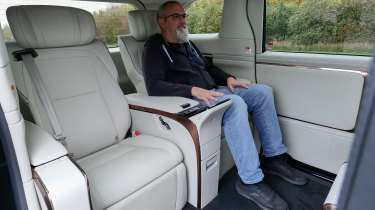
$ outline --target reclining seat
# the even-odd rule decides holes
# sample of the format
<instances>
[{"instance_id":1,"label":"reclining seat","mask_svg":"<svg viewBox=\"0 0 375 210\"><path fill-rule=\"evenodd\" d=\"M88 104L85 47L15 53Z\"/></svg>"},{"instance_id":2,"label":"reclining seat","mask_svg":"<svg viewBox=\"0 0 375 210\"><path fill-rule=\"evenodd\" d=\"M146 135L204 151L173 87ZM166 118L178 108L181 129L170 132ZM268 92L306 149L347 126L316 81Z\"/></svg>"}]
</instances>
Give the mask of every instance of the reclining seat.
<instances>
[{"instance_id":1,"label":"reclining seat","mask_svg":"<svg viewBox=\"0 0 375 210\"><path fill-rule=\"evenodd\" d=\"M101 41L95 39L95 23L92 15L85 11L75 8L51 6L14 6L7 10L8 21L16 41L16 45L10 45L9 51L25 48L34 48L39 55L33 59L38 68L43 85L47 92L66 140L66 148L73 156L76 161L84 170L88 177L92 202L94 209L145 209L173 210L182 209L186 202L186 169L182 162L182 154L176 146L166 140L142 134L137 137L124 138L131 124L131 118L127 102L117 82L117 72L106 47ZM27 98L34 118L37 124L46 130L52 133L47 114L30 80L29 74L22 61L17 62L11 57L17 86L20 93Z\"/></svg>"},{"instance_id":2,"label":"reclining seat","mask_svg":"<svg viewBox=\"0 0 375 210\"><path fill-rule=\"evenodd\" d=\"M144 45L148 38L152 35L156 33L160 33L160 29L157 22L157 12L153 10L137 10L128 12L128 18L130 33L130 35L124 35L118 37L118 43L120 50L121 56L127 72L128 76L136 88L137 93L147 94L145 83L142 70L142 62Z\"/></svg>"},{"instance_id":3,"label":"reclining seat","mask_svg":"<svg viewBox=\"0 0 375 210\"><path fill-rule=\"evenodd\" d=\"M129 12L128 17L130 31L130 35L124 35L118 37L118 43L120 50L121 56L125 65L128 76L136 88L137 93L146 94L147 96L147 91L145 85L142 69L142 62L144 46L145 43L150 36L156 33L160 33L160 29L157 22L156 16L157 12L153 10L136 10ZM223 134L222 134L220 166L220 178L229 170L234 166L234 161L231 154L228 146Z\"/></svg>"}]
</instances>

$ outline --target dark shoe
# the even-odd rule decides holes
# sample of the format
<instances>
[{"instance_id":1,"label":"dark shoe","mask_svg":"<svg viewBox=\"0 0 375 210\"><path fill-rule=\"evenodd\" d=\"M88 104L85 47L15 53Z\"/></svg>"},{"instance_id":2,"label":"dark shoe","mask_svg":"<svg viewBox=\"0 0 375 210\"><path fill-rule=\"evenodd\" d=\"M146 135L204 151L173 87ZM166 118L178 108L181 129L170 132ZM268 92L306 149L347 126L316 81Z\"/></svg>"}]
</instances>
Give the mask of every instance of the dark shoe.
<instances>
[{"instance_id":1,"label":"dark shoe","mask_svg":"<svg viewBox=\"0 0 375 210\"><path fill-rule=\"evenodd\" d=\"M254 184L244 184L241 180L237 180L236 184L235 185L237 192L244 197L252 201L259 207L263 210L288 210L288 204L275 192L266 184L265 185L264 181Z\"/></svg>"},{"instance_id":2,"label":"dark shoe","mask_svg":"<svg viewBox=\"0 0 375 210\"><path fill-rule=\"evenodd\" d=\"M308 181L308 179L302 175L299 171L292 167L287 163L288 156L285 154L277 156L268 158L263 158L262 161L262 170L266 173L278 176L285 180L286 181L295 185L305 185Z\"/></svg>"}]
</instances>

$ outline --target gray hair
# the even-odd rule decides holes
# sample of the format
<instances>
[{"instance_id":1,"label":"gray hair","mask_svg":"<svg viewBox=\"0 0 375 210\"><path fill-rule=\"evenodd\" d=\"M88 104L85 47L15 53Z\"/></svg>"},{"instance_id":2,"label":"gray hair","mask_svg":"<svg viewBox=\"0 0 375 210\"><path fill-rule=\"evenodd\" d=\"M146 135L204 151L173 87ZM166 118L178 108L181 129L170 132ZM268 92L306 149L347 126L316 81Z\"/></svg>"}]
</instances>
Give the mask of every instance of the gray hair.
<instances>
[{"instance_id":1,"label":"gray hair","mask_svg":"<svg viewBox=\"0 0 375 210\"><path fill-rule=\"evenodd\" d=\"M177 4L181 5L182 4L178 1L167 1L165 2L161 5L160 6L158 9L157 14L157 19L158 19L164 16L165 14L164 15L165 10L168 6L173 4Z\"/></svg>"}]
</instances>

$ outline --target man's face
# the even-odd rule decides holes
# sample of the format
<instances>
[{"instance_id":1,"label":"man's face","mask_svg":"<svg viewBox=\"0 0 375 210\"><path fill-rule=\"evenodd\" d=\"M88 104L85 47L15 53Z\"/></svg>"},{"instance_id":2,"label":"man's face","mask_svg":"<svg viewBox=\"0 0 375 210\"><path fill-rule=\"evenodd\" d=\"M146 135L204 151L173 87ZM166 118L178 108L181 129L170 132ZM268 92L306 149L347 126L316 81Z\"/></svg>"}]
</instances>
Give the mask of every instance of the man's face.
<instances>
[{"instance_id":1,"label":"man's face","mask_svg":"<svg viewBox=\"0 0 375 210\"><path fill-rule=\"evenodd\" d=\"M186 14L184 8L179 4L172 4L167 7L162 15L159 19L159 24L162 29L171 33L175 33L177 29L185 29L186 27L186 22L185 17L186 19Z\"/></svg>"}]
</instances>

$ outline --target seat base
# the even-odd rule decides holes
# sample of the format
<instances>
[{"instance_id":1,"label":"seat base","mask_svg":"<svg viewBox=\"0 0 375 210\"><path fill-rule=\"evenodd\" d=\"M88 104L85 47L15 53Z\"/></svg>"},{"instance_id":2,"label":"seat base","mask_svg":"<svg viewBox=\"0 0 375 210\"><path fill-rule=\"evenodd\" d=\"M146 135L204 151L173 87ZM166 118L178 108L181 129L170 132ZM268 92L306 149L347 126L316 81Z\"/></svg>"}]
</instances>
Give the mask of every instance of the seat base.
<instances>
[{"instance_id":1,"label":"seat base","mask_svg":"<svg viewBox=\"0 0 375 210\"><path fill-rule=\"evenodd\" d=\"M140 207L154 205L151 209L155 209L160 206L160 209L176 209L176 202L186 202L186 176L185 167L180 166L182 162L182 155L179 149L173 144L165 140L156 137L145 135L129 138L122 141L103 150L78 160L77 162L87 174L90 186L91 197L95 209L105 209L112 206L116 209L142 209ZM140 205L136 208L130 208L129 206ZM151 202L154 198L156 202ZM146 191L143 193L139 192Z\"/></svg>"},{"instance_id":2,"label":"seat base","mask_svg":"<svg viewBox=\"0 0 375 210\"><path fill-rule=\"evenodd\" d=\"M170 171L151 183L117 203L108 208L108 210L151 210L149 209L158 210L181 210L186 203L187 198L186 177L186 171L185 167L182 163Z\"/></svg>"}]
</instances>

